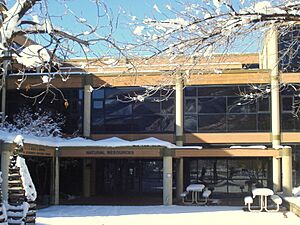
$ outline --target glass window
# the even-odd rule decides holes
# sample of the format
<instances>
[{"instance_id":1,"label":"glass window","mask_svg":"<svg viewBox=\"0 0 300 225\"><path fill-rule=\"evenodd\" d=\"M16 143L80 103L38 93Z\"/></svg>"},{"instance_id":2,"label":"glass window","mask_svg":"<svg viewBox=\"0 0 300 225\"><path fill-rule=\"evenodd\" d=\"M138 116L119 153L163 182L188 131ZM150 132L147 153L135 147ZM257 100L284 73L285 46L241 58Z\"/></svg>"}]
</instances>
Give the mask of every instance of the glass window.
<instances>
[{"instance_id":1,"label":"glass window","mask_svg":"<svg viewBox=\"0 0 300 225\"><path fill-rule=\"evenodd\" d=\"M200 115L198 118L198 127L199 131L221 131L219 130L225 131L226 129L226 115L224 114L220 114L222 115Z\"/></svg>"},{"instance_id":2,"label":"glass window","mask_svg":"<svg viewBox=\"0 0 300 225\"><path fill-rule=\"evenodd\" d=\"M247 115L239 114L229 114L227 118L228 120L228 130L231 131L256 131L257 129L256 119L256 115L246 114Z\"/></svg>"},{"instance_id":3,"label":"glass window","mask_svg":"<svg viewBox=\"0 0 300 225\"><path fill-rule=\"evenodd\" d=\"M184 128L186 132L197 132L198 124L198 116L196 115L185 115L184 120Z\"/></svg>"},{"instance_id":4,"label":"glass window","mask_svg":"<svg viewBox=\"0 0 300 225\"><path fill-rule=\"evenodd\" d=\"M158 115L147 116L143 115L144 116L135 116L133 119L133 131L148 132L161 132L162 130L161 128L163 117Z\"/></svg>"},{"instance_id":5,"label":"glass window","mask_svg":"<svg viewBox=\"0 0 300 225\"><path fill-rule=\"evenodd\" d=\"M270 131L271 127L271 118L270 114L258 114L258 131Z\"/></svg>"},{"instance_id":6,"label":"glass window","mask_svg":"<svg viewBox=\"0 0 300 225\"><path fill-rule=\"evenodd\" d=\"M185 96L197 96L197 87L188 86L190 87L185 87L184 92Z\"/></svg>"},{"instance_id":7,"label":"glass window","mask_svg":"<svg viewBox=\"0 0 300 225\"><path fill-rule=\"evenodd\" d=\"M293 111L293 96L283 96L282 99L282 111Z\"/></svg>"},{"instance_id":8,"label":"glass window","mask_svg":"<svg viewBox=\"0 0 300 225\"><path fill-rule=\"evenodd\" d=\"M282 113L281 118L282 116L281 124L283 131L293 131L295 127L295 122L296 118L294 117L292 113Z\"/></svg>"},{"instance_id":9,"label":"glass window","mask_svg":"<svg viewBox=\"0 0 300 225\"><path fill-rule=\"evenodd\" d=\"M228 97L228 108L227 106L228 113L251 113L256 112L256 101L252 102L248 102L242 101L243 100L239 97Z\"/></svg>"},{"instance_id":10,"label":"glass window","mask_svg":"<svg viewBox=\"0 0 300 225\"><path fill-rule=\"evenodd\" d=\"M184 108L184 112L187 113L197 113L197 99L195 98L186 98L185 101Z\"/></svg>"},{"instance_id":11,"label":"glass window","mask_svg":"<svg viewBox=\"0 0 300 225\"><path fill-rule=\"evenodd\" d=\"M94 90L92 93L92 98L95 99L103 99L104 97L104 89L97 89L99 90Z\"/></svg>"},{"instance_id":12,"label":"glass window","mask_svg":"<svg viewBox=\"0 0 300 225\"><path fill-rule=\"evenodd\" d=\"M264 98L259 98L258 101L258 111L261 112L269 112L270 110L270 98L268 97L262 97Z\"/></svg>"},{"instance_id":13,"label":"glass window","mask_svg":"<svg viewBox=\"0 0 300 225\"><path fill-rule=\"evenodd\" d=\"M105 128L106 132L114 132L112 133L119 132L124 132L131 131L132 124L132 120L131 116L106 116L105 121Z\"/></svg>"},{"instance_id":14,"label":"glass window","mask_svg":"<svg viewBox=\"0 0 300 225\"><path fill-rule=\"evenodd\" d=\"M201 113L225 113L226 111L226 98L224 97L213 97L211 98L199 98L198 101L198 112Z\"/></svg>"},{"instance_id":15,"label":"glass window","mask_svg":"<svg viewBox=\"0 0 300 225\"><path fill-rule=\"evenodd\" d=\"M103 101L98 100L94 100L93 103L93 109L103 109Z\"/></svg>"},{"instance_id":16,"label":"glass window","mask_svg":"<svg viewBox=\"0 0 300 225\"><path fill-rule=\"evenodd\" d=\"M151 114L160 113L160 102L154 102L152 98L150 99L145 99L145 101L143 102L137 102L133 103L133 112L135 115L138 114Z\"/></svg>"},{"instance_id":17,"label":"glass window","mask_svg":"<svg viewBox=\"0 0 300 225\"><path fill-rule=\"evenodd\" d=\"M132 113L132 104L131 102L125 103L127 102L122 102L116 99L106 99L105 102L105 113L107 116L112 115L131 115Z\"/></svg>"},{"instance_id":18,"label":"glass window","mask_svg":"<svg viewBox=\"0 0 300 225\"><path fill-rule=\"evenodd\" d=\"M161 104L161 113L164 114L175 114L175 100L174 98L170 98L170 99L162 101Z\"/></svg>"}]
</instances>

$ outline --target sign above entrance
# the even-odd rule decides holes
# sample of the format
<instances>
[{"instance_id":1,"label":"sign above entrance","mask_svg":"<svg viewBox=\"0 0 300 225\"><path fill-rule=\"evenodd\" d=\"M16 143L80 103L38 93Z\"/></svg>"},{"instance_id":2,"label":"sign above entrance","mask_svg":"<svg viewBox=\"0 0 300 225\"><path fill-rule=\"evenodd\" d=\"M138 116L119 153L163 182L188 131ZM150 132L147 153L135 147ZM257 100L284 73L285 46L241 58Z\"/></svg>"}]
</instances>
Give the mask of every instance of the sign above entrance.
<instances>
[{"instance_id":1,"label":"sign above entrance","mask_svg":"<svg viewBox=\"0 0 300 225\"><path fill-rule=\"evenodd\" d=\"M61 148L60 151L60 157L81 157L94 158L92 157L99 158L116 158L133 157L152 158L161 157L161 148L151 148L147 147L133 148L134 147L128 148L93 148L89 147L82 149L84 148L74 148L68 147L70 148Z\"/></svg>"},{"instance_id":2,"label":"sign above entrance","mask_svg":"<svg viewBox=\"0 0 300 225\"><path fill-rule=\"evenodd\" d=\"M33 156L50 157L54 157L54 153L55 149L50 147L37 145L25 144L25 146L23 152L24 155Z\"/></svg>"}]
</instances>

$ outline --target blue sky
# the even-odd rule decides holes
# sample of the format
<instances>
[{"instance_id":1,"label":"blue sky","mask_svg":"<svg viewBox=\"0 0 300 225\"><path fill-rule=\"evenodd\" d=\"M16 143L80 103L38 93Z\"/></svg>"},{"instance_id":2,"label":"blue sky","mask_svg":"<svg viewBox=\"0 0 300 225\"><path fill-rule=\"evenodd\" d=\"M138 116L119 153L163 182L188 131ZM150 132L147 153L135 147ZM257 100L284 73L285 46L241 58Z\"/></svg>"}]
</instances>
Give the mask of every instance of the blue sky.
<instances>
[{"instance_id":1,"label":"blue sky","mask_svg":"<svg viewBox=\"0 0 300 225\"><path fill-rule=\"evenodd\" d=\"M114 33L114 38L119 41L127 42L129 41L133 41L134 37L131 31L135 28L129 25L130 20L130 16L136 16L138 19L143 20L143 18L156 16L157 17L162 16L155 12L154 8L152 7L156 4L161 11L165 11L165 7L167 4L176 5L176 0L104 0L105 4L111 11L113 15L115 21L119 14L119 22L118 28ZM94 3L89 0L69 0L65 1L59 0L49 0L49 10L53 16L53 13L63 15L65 9L55 2L67 2L68 5L77 16L86 18L91 24L95 25L96 12ZM68 17L61 16L52 18L55 24L65 28L69 31L75 33L81 30L78 26L73 26L77 24L75 20ZM240 49L246 44L238 44L237 48L232 49L232 52L253 52L257 51L257 44L252 45L245 49ZM185 2L203 3L203 1L197 0L181 0ZM249 43L254 39L249 37L244 43ZM100 34L109 33L104 28ZM107 24L107 21L101 20L102 24ZM102 50L100 46L99 51L104 51L104 47Z\"/></svg>"}]
</instances>

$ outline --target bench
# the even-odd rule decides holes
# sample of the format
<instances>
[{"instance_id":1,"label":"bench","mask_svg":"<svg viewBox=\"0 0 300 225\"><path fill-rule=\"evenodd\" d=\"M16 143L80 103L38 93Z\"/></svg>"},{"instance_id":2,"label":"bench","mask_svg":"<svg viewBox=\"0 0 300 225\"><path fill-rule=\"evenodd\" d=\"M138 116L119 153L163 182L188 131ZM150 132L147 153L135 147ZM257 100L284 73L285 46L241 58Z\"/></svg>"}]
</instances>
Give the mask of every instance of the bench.
<instances>
[{"instance_id":1,"label":"bench","mask_svg":"<svg viewBox=\"0 0 300 225\"><path fill-rule=\"evenodd\" d=\"M251 209L251 204L253 204L253 198L250 196L246 196L245 198L244 196L244 201L245 205L249 206L248 207L248 209L251 213L252 210Z\"/></svg>"},{"instance_id":2,"label":"bench","mask_svg":"<svg viewBox=\"0 0 300 225\"><path fill-rule=\"evenodd\" d=\"M270 197L272 201L276 204L276 209L272 211L279 211L280 205L281 205L283 201L282 201L281 197L280 197L277 195L271 195L271 197Z\"/></svg>"},{"instance_id":3,"label":"bench","mask_svg":"<svg viewBox=\"0 0 300 225\"><path fill-rule=\"evenodd\" d=\"M180 194L180 198L182 199L182 203L185 204L186 203L185 200L189 192L185 191L184 192Z\"/></svg>"},{"instance_id":4,"label":"bench","mask_svg":"<svg viewBox=\"0 0 300 225\"><path fill-rule=\"evenodd\" d=\"M203 203L202 201L201 203L205 205L206 203L207 205L208 199L210 196L212 192L210 191L212 190L205 190L202 195L202 196L204 199Z\"/></svg>"}]
</instances>

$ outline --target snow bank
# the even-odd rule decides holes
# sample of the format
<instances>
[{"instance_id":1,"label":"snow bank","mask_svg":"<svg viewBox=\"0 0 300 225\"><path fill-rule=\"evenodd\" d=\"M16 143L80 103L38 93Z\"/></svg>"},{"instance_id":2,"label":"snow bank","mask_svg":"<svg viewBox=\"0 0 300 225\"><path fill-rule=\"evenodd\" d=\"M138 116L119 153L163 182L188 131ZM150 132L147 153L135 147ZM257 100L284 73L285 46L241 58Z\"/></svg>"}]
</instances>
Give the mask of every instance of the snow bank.
<instances>
[{"instance_id":1,"label":"snow bank","mask_svg":"<svg viewBox=\"0 0 300 225\"><path fill-rule=\"evenodd\" d=\"M172 149L173 148L191 148L202 149L202 146L186 146L180 147L173 144L169 142L165 141L152 137L144 139L133 141L129 141L116 137L114 137L96 141L79 137L70 139L68 139L57 137L38 137L31 135L23 135L25 141L24 142L29 144L33 144L54 147L119 147L142 146L160 146ZM7 143L13 143L13 141L18 134L14 133L4 132L6 131L0 131L0 139Z\"/></svg>"},{"instance_id":2,"label":"snow bank","mask_svg":"<svg viewBox=\"0 0 300 225\"><path fill-rule=\"evenodd\" d=\"M22 179L23 186L25 190L25 196L27 197L28 201L35 201L35 200L37 196L36 190L31 178L29 171L25 162L25 159L19 156L18 155L16 162L16 166L20 168L21 179ZM22 207L25 209L26 207ZM28 211L28 209L26 210ZM28 205L27 207L28 208Z\"/></svg>"}]
</instances>

